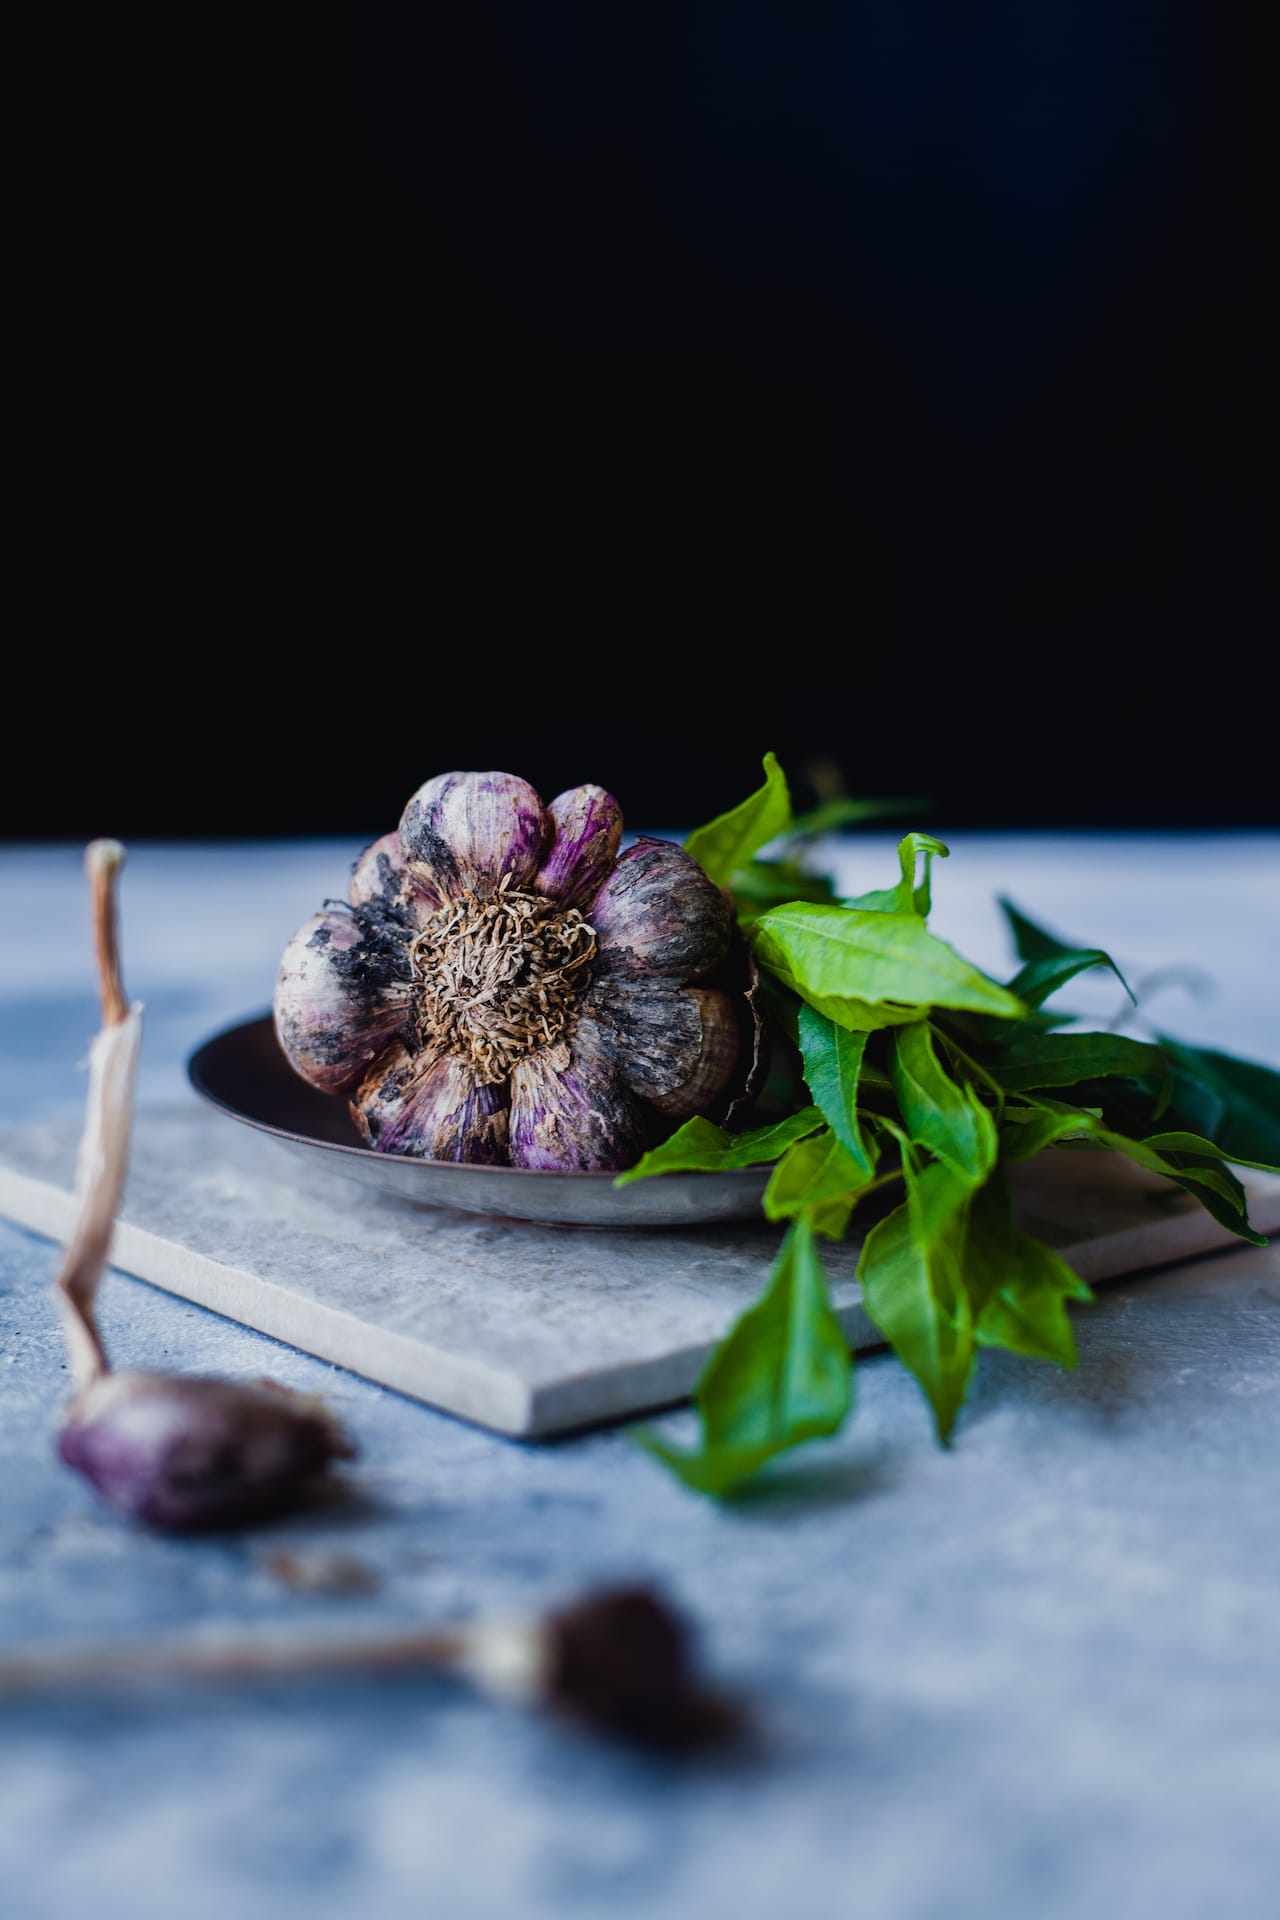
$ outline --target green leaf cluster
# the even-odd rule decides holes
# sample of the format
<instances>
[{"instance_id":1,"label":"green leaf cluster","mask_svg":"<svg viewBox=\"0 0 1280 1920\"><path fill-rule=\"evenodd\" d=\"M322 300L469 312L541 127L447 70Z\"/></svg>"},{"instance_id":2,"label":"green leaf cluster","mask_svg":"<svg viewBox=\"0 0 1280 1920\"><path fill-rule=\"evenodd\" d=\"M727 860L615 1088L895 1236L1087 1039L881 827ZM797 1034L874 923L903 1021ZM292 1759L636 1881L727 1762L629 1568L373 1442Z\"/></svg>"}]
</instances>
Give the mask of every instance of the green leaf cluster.
<instances>
[{"instance_id":1,"label":"green leaf cluster","mask_svg":"<svg viewBox=\"0 0 1280 1920\"><path fill-rule=\"evenodd\" d=\"M741 1134L693 1118L619 1179L772 1164L762 1209L786 1230L766 1288L711 1355L695 1390L702 1442L684 1453L649 1435L644 1443L693 1489L723 1496L789 1448L839 1430L852 1404L851 1356L827 1289L819 1243L840 1243L866 1208L858 1272L866 1313L922 1386L940 1440L948 1440L984 1346L1071 1368L1077 1356L1068 1306L1089 1301L1090 1291L1055 1250L1021 1230L1011 1201L1008 1168L1047 1149L1116 1151L1184 1190L1240 1238L1258 1243L1232 1163L1280 1171L1280 1073L1166 1037L1083 1031L1049 1002L1084 970L1109 968L1132 1001L1128 984L1107 952L1060 939L1002 900L1020 965L1006 984L992 979L929 930L933 863L949 851L928 833L905 835L893 884L846 899L805 858L811 835L872 816L874 805L844 800L796 819L784 773L770 753L759 790L691 836L686 845L732 897L762 973L780 1055L795 1064L772 1118Z\"/></svg>"}]
</instances>

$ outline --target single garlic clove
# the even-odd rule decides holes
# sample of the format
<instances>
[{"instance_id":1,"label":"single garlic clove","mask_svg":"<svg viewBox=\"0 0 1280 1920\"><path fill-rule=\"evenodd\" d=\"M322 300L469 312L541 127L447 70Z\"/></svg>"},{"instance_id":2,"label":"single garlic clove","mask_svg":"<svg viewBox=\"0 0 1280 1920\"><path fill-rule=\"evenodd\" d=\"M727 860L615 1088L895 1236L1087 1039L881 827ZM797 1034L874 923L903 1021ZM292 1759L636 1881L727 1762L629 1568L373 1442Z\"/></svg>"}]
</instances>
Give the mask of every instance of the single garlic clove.
<instances>
[{"instance_id":1,"label":"single garlic clove","mask_svg":"<svg viewBox=\"0 0 1280 1920\"><path fill-rule=\"evenodd\" d=\"M381 924L375 933L350 911L330 910L312 917L296 934L283 955L274 998L275 1026L280 1045L296 1072L325 1092L339 1092L355 1084L371 1063L404 1029L408 1013L410 930Z\"/></svg>"},{"instance_id":2,"label":"single garlic clove","mask_svg":"<svg viewBox=\"0 0 1280 1920\"><path fill-rule=\"evenodd\" d=\"M510 1160L516 1166L549 1170L580 1171L619 1170L632 1165L645 1146L645 1129L640 1109L621 1076L605 1032L587 1013L580 1014L570 1040L517 1061L511 1075Z\"/></svg>"},{"instance_id":3,"label":"single garlic clove","mask_svg":"<svg viewBox=\"0 0 1280 1920\"><path fill-rule=\"evenodd\" d=\"M246 1384L205 1377L182 1378L149 1373L116 1373L100 1376L75 1399L58 1443L62 1460L85 1476L111 1505L151 1526L178 1531L240 1524L282 1512L297 1500L305 1484L339 1458L351 1457L354 1450L323 1403L268 1382Z\"/></svg>"},{"instance_id":4,"label":"single garlic clove","mask_svg":"<svg viewBox=\"0 0 1280 1920\"><path fill-rule=\"evenodd\" d=\"M482 1085L460 1055L411 1054L403 1045L397 1045L375 1063L352 1099L352 1115L370 1145L383 1152L461 1162L501 1164L507 1159L508 1095L505 1083Z\"/></svg>"},{"instance_id":5,"label":"single garlic clove","mask_svg":"<svg viewBox=\"0 0 1280 1920\"><path fill-rule=\"evenodd\" d=\"M555 797L546 809L554 832L533 889L565 906L588 911L617 855L623 828L622 812L615 798L600 786L583 785Z\"/></svg>"},{"instance_id":6,"label":"single garlic clove","mask_svg":"<svg viewBox=\"0 0 1280 1920\"><path fill-rule=\"evenodd\" d=\"M407 918L419 927L443 905L443 897L425 875L405 866L398 830L379 837L361 854L353 870L348 892L353 907L370 909L378 917Z\"/></svg>"},{"instance_id":7,"label":"single garlic clove","mask_svg":"<svg viewBox=\"0 0 1280 1920\"><path fill-rule=\"evenodd\" d=\"M348 890L348 899L353 906L394 907L399 897L403 883L404 867L397 831L381 836L364 849L354 865Z\"/></svg>"},{"instance_id":8,"label":"single garlic clove","mask_svg":"<svg viewBox=\"0 0 1280 1920\"><path fill-rule=\"evenodd\" d=\"M599 1023L627 1084L647 1101L683 1085L696 1069L702 1049L702 1025L695 990L682 987L658 974L618 970L595 980L584 999L583 1008Z\"/></svg>"},{"instance_id":9,"label":"single garlic clove","mask_svg":"<svg viewBox=\"0 0 1280 1920\"><path fill-rule=\"evenodd\" d=\"M729 902L693 857L671 842L642 839L621 855L591 908L602 966L620 965L667 974L686 981L706 976L724 959L732 940L733 924Z\"/></svg>"},{"instance_id":10,"label":"single garlic clove","mask_svg":"<svg viewBox=\"0 0 1280 1920\"><path fill-rule=\"evenodd\" d=\"M485 899L497 890L505 874L511 887L525 890L535 878L548 834L548 822L539 795L526 781L503 773L448 773L426 782L408 802L398 830L406 863L429 878L448 899L465 890Z\"/></svg>"},{"instance_id":11,"label":"single garlic clove","mask_svg":"<svg viewBox=\"0 0 1280 1920\"><path fill-rule=\"evenodd\" d=\"M696 1114L720 1116L739 1066L742 1048L742 1033L731 996L719 989L687 988L683 993L694 1003L699 1031L696 1053L685 1079L674 1085L657 1088L645 1095L652 1105L669 1118L682 1121Z\"/></svg>"}]
</instances>

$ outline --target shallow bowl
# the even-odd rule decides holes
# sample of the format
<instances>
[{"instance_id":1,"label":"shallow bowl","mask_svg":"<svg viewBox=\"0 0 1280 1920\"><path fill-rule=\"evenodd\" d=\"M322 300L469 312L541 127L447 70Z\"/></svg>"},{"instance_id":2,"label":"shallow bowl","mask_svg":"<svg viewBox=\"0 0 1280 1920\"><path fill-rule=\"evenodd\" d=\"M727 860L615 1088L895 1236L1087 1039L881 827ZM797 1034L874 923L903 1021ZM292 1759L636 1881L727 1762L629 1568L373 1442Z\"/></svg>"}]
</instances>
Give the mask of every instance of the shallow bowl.
<instances>
[{"instance_id":1,"label":"shallow bowl","mask_svg":"<svg viewBox=\"0 0 1280 1920\"><path fill-rule=\"evenodd\" d=\"M313 1167L422 1205L540 1223L616 1229L694 1227L757 1217L770 1168L666 1175L618 1190L612 1173L562 1172L472 1165L377 1152L364 1146L342 1098L318 1093L295 1074L280 1049L269 1014L233 1026L204 1042L187 1061L190 1081L200 1095L232 1119L264 1133Z\"/></svg>"}]
</instances>

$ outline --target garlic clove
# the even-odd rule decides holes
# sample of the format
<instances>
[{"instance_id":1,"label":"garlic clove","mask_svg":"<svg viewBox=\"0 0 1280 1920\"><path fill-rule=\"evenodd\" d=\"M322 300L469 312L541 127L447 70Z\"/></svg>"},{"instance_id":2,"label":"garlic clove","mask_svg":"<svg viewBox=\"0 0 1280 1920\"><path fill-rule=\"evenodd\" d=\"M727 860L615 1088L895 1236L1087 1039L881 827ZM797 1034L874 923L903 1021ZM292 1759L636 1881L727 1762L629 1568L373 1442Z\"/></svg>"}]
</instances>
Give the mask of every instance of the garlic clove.
<instances>
[{"instance_id":1,"label":"garlic clove","mask_svg":"<svg viewBox=\"0 0 1280 1920\"><path fill-rule=\"evenodd\" d=\"M175 1531L232 1525L269 1516L292 1506L305 1484L337 1458L351 1457L354 1451L334 1418L319 1401L268 1382L244 1384L206 1377L181 1378L149 1373L117 1373L100 1376L75 1399L58 1441L62 1460L85 1476L111 1505L149 1525Z\"/></svg>"},{"instance_id":2,"label":"garlic clove","mask_svg":"<svg viewBox=\"0 0 1280 1920\"><path fill-rule=\"evenodd\" d=\"M646 1143L642 1112L621 1076L605 1032L585 1011L577 1020L570 1041L526 1056L513 1067L510 1085L511 1104L509 1146L512 1165L549 1170L618 1171L633 1164Z\"/></svg>"},{"instance_id":3,"label":"garlic clove","mask_svg":"<svg viewBox=\"0 0 1280 1920\"><path fill-rule=\"evenodd\" d=\"M726 1099L737 1075L742 1053L742 1032L731 996L721 990L693 987L685 991L696 1001L701 1029L698 1056L688 1078L677 1086L650 1096L651 1104L670 1119L681 1121L699 1113L723 1120Z\"/></svg>"},{"instance_id":4,"label":"garlic clove","mask_svg":"<svg viewBox=\"0 0 1280 1920\"><path fill-rule=\"evenodd\" d=\"M602 966L619 965L666 974L687 981L707 975L724 959L732 940L733 924L729 902L693 857L671 842L642 839L621 855L591 909Z\"/></svg>"},{"instance_id":5,"label":"garlic clove","mask_svg":"<svg viewBox=\"0 0 1280 1920\"><path fill-rule=\"evenodd\" d=\"M354 1085L376 1056L404 1030L409 1010L409 928L398 939L395 927L384 923L375 928L349 911L330 910L312 917L297 933L283 954L274 997L275 1026L280 1045L297 1073L322 1091L337 1092Z\"/></svg>"},{"instance_id":6,"label":"garlic clove","mask_svg":"<svg viewBox=\"0 0 1280 1920\"><path fill-rule=\"evenodd\" d=\"M398 831L381 836L364 849L354 865L348 890L348 899L353 906L393 907L399 899L405 872Z\"/></svg>"},{"instance_id":7,"label":"garlic clove","mask_svg":"<svg viewBox=\"0 0 1280 1920\"><path fill-rule=\"evenodd\" d=\"M617 855L623 828L622 812L615 798L600 786L583 785L555 797L546 808L554 834L534 884L535 891L566 905L588 910Z\"/></svg>"},{"instance_id":8,"label":"garlic clove","mask_svg":"<svg viewBox=\"0 0 1280 1920\"><path fill-rule=\"evenodd\" d=\"M378 1151L461 1162L503 1164L507 1159L508 1094L505 1082L483 1085L460 1055L413 1054L398 1044L375 1063L352 1099L352 1115L370 1145Z\"/></svg>"},{"instance_id":9,"label":"garlic clove","mask_svg":"<svg viewBox=\"0 0 1280 1920\"><path fill-rule=\"evenodd\" d=\"M484 899L495 893L506 874L511 887L524 890L535 880L550 826L539 796L527 782L505 773L447 773L426 782L408 802L398 830L405 862L450 899L467 890Z\"/></svg>"},{"instance_id":10,"label":"garlic clove","mask_svg":"<svg viewBox=\"0 0 1280 1920\"><path fill-rule=\"evenodd\" d=\"M595 982L583 1003L606 1031L613 1054L629 1087L670 1119L685 1119L696 1113L711 1115L728 1094L743 1053L743 1034L732 996L722 990L679 986L654 975L617 971Z\"/></svg>"},{"instance_id":11,"label":"garlic clove","mask_svg":"<svg viewBox=\"0 0 1280 1920\"><path fill-rule=\"evenodd\" d=\"M628 1086L649 1101L684 1084L695 1071L702 1049L702 1024L694 992L653 973L618 971L596 980L585 997L582 1007L599 1023Z\"/></svg>"},{"instance_id":12,"label":"garlic clove","mask_svg":"<svg viewBox=\"0 0 1280 1920\"><path fill-rule=\"evenodd\" d=\"M355 864L347 895L353 907L370 909L378 917L407 918L419 927L444 904L443 896L421 871L405 867L398 830L382 836L365 849Z\"/></svg>"}]
</instances>

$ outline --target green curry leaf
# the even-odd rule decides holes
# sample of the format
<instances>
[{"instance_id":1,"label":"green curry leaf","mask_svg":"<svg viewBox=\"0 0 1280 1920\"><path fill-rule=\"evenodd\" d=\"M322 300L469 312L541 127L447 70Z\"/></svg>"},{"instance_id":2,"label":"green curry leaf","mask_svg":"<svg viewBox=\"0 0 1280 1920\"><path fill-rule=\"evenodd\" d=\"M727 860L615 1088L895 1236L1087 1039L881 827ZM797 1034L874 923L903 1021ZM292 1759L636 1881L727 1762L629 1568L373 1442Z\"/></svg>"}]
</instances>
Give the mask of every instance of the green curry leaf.
<instances>
[{"instance_id":1,"label":"green curry leaf","mask_svg":"<svg viewBox=\"0 0 1280 1920\"><path fill-rule=\"evenodd\" d=\"M834 1433L844 1422L852 1401L852 1370L847 1340L831 1305L810 1220L801 1217L789 1228L762 1297L741 1316L707 1363L694 1392L702 1427L701 1447L689 1454L650 1434L642 1441L692 1489L723 1495L780 1454L806 1441Z\"/></svg>"},{"instance_id":2,"label":"green curry leaf","mask_svg":"<svg viewBox=\"0 0 1280 1920\"><path fill-rule=\"evenodd\" d=\"M1192 1129L1208 1136L1228 1158L1242 1164L1280 1172L1280 1073L1261 1064L1212 1050L1191 1047L1162 1035L1159 1040L1174 1065L1174 1111L1182 1111L1197 1105L1199 1125Z\"/></svg>"},{"instance_id":3,"label":"green curry leaf","mask_svg":"<svg viewBox=\"0 0 1280 1920\"><path fill-rule=\"evenodd\" d=\"M971 1184L937 1161L917 1172L907 1164L907 1199L869 1232L858 1268L868 1315L921 1385L931 1408L939 1441L947 1441L971 1377L975 1350L974 1316L964 1281L964 1263Z\"/></svg>"},{"instance_id":4,"label":"green curry leaf","mask_svg":"<svg viewBox=\"0 0 1280 1920\"><path fill-rule=\"evenodd\" d=\"M934 1006L965 1009L1015 1020L1025 1011L1020 1001L929 932L918 915L863 910L819 904L797 903L772 909L756 923L756 953L761 965L837 1024L864 1031L920 1018L923 1011Z\"/></svg>"},{"instance_id":5,"label":"green curry leaf","mask_svg":"<svg viewBox=\"0 0 1280 1920\"><path fill-rule=\"evenodd\" d=\"M912 1142L927 1149L970 1185L981 1185L994 1166L998 1147L996 1127L991 1111L972 1087L955 1082L939 1063L929 1024L920 1022L896 1028L892 1041L891 1072L904 1127Z\"/></svg>"},{"instance_id":6,"label":"green curry leaf","mask_svg":"<svg viewBox=\"0 0 1280 1920\"><path fill-rule=\"evenodd\" d=\"M773 752L764 754L764 784L735 807L692 833L684 844L718 886L726 885L763 847L787 833L792 825L791 801L787 781Z\"/></svg>"},{"instance_id":7,"label":"green curry leaf","mask_svg":"<svg viewBox=\"0 0 1280 1920\"><path fill-rule=\"evenodd\" d=\"M856 1159L842 1145L831 1128L795 1143L776 1165L763 1198L765 1216L772 1220L793 1219L808 1215L817 1230L832 1238L842 1237L858 1193L870 1182L874 1169L874 1161Z\"/></svg>"},{"instance_id":8,"label":"green curry leaf","mask_svg":"<svg viewBox=\"0 0 1280 1920\"><path fill-rule=\"evenodd\" d=\"M931 909L931 871L933 857L949 858L949 850L936 836L912 831L900 841L898 849L901 877L896 887L866 892L847 902L848 906L861 910L892 913L914 913L926 919ZM923 857L923 873L918 883L916 878L918 861Z\"/></svg>"},{"instance_id":9,"label":"green curry leaf","mask_svg":"<svg viewBox=\"0 0 1280 1920\"><path fill-rule=\"evenodd\" d=\"M1169 1058L1161 1048L1115 1033L1077 1032L1055 1033L1020 1029L1012 1033L1007 1044L982 1053L982 1064L1008 1093L1069 1086L1114 1075L1138 1077L1150 1074L1169 1076Z\"/></svg>"},{"instance_id":10,"label":"green curry leaf","mask_svg":"<svg viewBox=\"0 0 1280 1920\"><path fill-rule=\"evenodd\" d=\"M643 1178L666 1173L697 1171L722 1171L764 1164L777 1159L795 1142L823 1125L823 1116L813 1107L795 1113L774 1124L735 1135L697 1115L684 1123L669 1139L643 1156L637 1164L618 1176L613 1185L621 1188Z\"/></svg>"},{"instance_id":11,"label":"green curry leaf","mask_svg":"<svg viewBox=\"0 0 1280 1920\"><path fill-rule=\"evenodd\" d=\"M1093 1297L1089 1288L1051 1247L1019 1230L1014 1222L1008 1187L1002 1173L990 1180L970 1208L966 1261L966 1285L976 1317L976 1336L979 1346L996 1347L1072 1369L1078 1361L1075 1340L1067 1309L1067 1301L1087 1302Z\"/></svg>"},{"instance_id":12,"label":"green curry leaf","mask_svg":"<svg viewBox=\"0 0 1280 1920\"><path fill-rule=\"evenodd\" d=\"M814 1101L846 1153L870 1176L874 1162L858 1118L858 1093L867 1041L866 1033L847 1031L806 1003L801 1003L798 1019L798 1033L805 1079Z\"/></svg>"}]
</instances>

